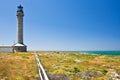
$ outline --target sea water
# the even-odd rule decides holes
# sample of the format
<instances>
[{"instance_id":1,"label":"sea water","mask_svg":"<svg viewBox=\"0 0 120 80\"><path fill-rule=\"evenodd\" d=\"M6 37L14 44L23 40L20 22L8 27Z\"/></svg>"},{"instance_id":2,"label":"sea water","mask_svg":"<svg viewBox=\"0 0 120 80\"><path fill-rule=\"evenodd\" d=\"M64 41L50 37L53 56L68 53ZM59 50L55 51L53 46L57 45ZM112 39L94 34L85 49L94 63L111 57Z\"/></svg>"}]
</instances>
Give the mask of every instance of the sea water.
<instances>
[{"instance_id":1,"label":"sea water","mask_svg":"<svg viewBox=\"0 0 120 80\"><path fill-rule=\"evenodd\" d=\"M120 56L120 51L79 51L79 53L82 53L93 54L106 55L119 56Z\"/></svg>"}]
</instances>

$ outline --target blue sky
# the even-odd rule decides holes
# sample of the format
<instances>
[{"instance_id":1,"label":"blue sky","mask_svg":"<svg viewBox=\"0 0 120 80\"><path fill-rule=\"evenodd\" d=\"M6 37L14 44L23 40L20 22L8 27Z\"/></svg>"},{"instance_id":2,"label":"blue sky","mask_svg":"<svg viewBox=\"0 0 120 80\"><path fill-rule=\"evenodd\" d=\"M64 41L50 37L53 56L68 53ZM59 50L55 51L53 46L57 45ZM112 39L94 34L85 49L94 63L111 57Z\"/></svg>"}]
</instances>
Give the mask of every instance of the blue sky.
<instances>
[{"instance_id":1,"label":"blue sky","mask_svg":"<svg viewBox=\"0 0 120 80\"><path fill-rule=\"evenodd\" d=\"M24 21L24 42L28 47L29 50L57 50L67 51L72 50L70 51L90 50L120 50L120 0L1 0L0 3L0 44L3 45L12 45L15 41L16 43L16 22L17 22L16 18L16 14L17 6L20 4L22 4L24 8L24 14L25 12Z\"/></svg>"}]
</instances>

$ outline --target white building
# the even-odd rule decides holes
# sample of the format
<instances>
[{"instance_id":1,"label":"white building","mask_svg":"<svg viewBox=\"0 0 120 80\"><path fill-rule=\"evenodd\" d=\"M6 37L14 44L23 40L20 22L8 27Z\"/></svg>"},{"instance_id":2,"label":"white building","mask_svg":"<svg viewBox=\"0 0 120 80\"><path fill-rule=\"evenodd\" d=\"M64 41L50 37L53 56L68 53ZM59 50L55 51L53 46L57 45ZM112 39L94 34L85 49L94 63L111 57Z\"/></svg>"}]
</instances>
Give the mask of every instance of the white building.
<instances>
[{"instance_id":1,"label":"white building","mask_svg":"<svg viewBox=\"0 0 120 80\"><path fill-rule=\"evenodd\" d=\"M0 46L0 52L6 52L13 53L14 52L14 48L11 46Z\"/></svg>"},{"instance_id":2,"label":"white building","mask_svg":"<svg viewBox=\"0 0 120 80\"><path fill-rule=\"evenodd\" d=\"M17 40L16 44L15 44L11 46L0 46L0 52L26 52L27 51L27 47L28 46L24 45L23 38L23 19L24 15L23 8L20 4L17 8L18 8L16 15L17 17Z\"/></svg>"}]
</instances>

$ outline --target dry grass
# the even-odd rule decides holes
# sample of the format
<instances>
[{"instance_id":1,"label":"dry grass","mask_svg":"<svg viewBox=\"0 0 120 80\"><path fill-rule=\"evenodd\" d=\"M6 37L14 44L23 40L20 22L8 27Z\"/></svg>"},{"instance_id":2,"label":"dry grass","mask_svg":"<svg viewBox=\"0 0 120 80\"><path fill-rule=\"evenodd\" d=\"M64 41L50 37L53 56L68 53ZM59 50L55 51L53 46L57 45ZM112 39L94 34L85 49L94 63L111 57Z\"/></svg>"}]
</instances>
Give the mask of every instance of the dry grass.
<instances>
[{"instance_id":1,"label":"dry grass","mask_svg":"<svg viewBox=\"0 0 120 80\"><path fill-rule=\"evenodd\" d=\"M111 75L112 71L118 72L120 75L120 56L110 56L98 55L84 54L80 54L73 52L39 52L40 59L44 67L48 73L49 74L53 74L53 78L56 75L65 75L71 79L72 80L102 80L109 79L107 78ZM38 70L36 61L33 53L31 52L27 53L16 53L12 54L8 53L0 53L0 80L2 79L5 80L38 80ZM82 78L81 75L82 73L92 74L93 77L89 79ZM99 73L99 75L102 74L102 76L96 76L95 75L95 73ZM61 80L63 79L58 79Z\"/></svg>"},{"instance_id":2,"label":"dry grass","mask_svg":"<svg viewBox=\"0 0 120 80\"><path fill-rule=\"evenodd\" d=\"M67 52L39 52L40 58L43 64L43 66L44 66L48 73L52 74L56 74L60 75L64 74L71 78L71 80L87 80L89 79L79 78L81 77L77 78L79 77L76 78L74 75L83 73L89 71L93 71L91 72L96 71L98 73L104 74L102 75L104 76L94 77L91 79L88 80L106 80L104 79L108 78L109 74L111 73L111 69L120 73L120 56L110 56L98 55L84 54L80 54L73 52L75 53Z\"/></svg>"},{"instance_id":3,"label":"dry grass","mask_svg":"<svg viewBox=\"0 0 120 80\"><path fill-rule=\"evenodd\" d=\"M30 53L13 53L15 54L9 53L0 53L0 79L9 80L37 80L37 78L38 74L36 61L34 57L34 54L33 54L29 52Z\"/></svg>"}]
</instances>

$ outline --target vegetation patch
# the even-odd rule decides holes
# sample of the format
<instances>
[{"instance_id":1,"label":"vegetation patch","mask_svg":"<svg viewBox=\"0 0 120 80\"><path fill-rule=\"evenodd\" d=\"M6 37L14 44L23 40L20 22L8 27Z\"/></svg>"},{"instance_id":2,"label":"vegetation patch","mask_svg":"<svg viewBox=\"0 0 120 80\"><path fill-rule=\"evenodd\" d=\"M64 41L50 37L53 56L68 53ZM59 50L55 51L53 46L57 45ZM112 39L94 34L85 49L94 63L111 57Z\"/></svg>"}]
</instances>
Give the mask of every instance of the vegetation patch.
<instances>
[{"instance_id":1,"label":"vegetation patch","mask_svg":"<svg viewBox=\"0 0 120 80\"><path fill-rule=\"evenodd\" d=\"M29 52L25 53L16 53L12 54L6 53L7 54L3 53L0 53L0 80L38 80L38 77L35 77L38 75L38 71L37 64L35 59L34 54L33 54Z\"/></svg>"},{"instance_id":2,"label":"vegetation patch","mask_svg":"<svg viewBox=\"0 0 120 80\"><path fill-rule=\"evenodd\" d=\"M88 54L84 54L80 53L82 54L75 52L39 52L40 59L44 67L49 75L53 77L53 76L58 78L62 78L60 80L65 80L64 78L66 78L66 80L95 80L104 80L109 79L107 80L111 79L112 80L111 75L115 80L120 79L120 56L110 56L102 55ZM54 80L58 80L60 79L52 79ZM116 75L118 76L113 76Z\"/></svg>"}]
</instances>

